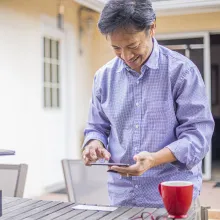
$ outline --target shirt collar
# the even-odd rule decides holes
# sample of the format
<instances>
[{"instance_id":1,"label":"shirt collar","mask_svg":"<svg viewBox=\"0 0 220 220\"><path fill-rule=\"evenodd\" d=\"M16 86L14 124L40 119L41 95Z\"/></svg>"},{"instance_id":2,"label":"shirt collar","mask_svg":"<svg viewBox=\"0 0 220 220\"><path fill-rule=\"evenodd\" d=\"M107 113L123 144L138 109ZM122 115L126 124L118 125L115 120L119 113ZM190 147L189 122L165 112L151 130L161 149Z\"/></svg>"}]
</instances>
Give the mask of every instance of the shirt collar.
<instances>
[{"instance_id":1,"label":"shirt collar","mask_svg":"<svg viewBox=\"0 0 220 220\"><path fill-rule=\"evenodd\" d=\"M145 63L143 66L145 66L151 69L158 69L159 59L159 46L157 41L154 37L153 39L153 50L149 58ZM119 64L117 72L120 72L124 69L130 70L130 69L122 59L118 58L119 60Z\"/></svg>"},{"instance_id":2,"label":"shirt collar","mask_svg":"<svg viewBox=\"0 0 220 220\"><path fill-rule=\"evenodd\" d=\"M159 46L157 41L154 37L153 39L153 50L149 58L144 65L145 66L146 66L151 69L158 69L159 63Z\"/></svg>"}]
</instances>

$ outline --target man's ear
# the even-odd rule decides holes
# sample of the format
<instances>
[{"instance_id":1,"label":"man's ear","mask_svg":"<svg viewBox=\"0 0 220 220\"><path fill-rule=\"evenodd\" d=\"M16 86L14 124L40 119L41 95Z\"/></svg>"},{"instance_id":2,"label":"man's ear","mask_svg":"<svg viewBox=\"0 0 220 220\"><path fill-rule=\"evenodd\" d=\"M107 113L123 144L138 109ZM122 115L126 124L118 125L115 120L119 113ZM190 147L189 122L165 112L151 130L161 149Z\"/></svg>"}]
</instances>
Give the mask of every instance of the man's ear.
<instances>
[{"instance_id":1,"label":"man's ear","mask_svg":"<svg viewBox=\"0 0 220 220\"><path fill-rule=\"evenodd\" d=\"M150 29L151 37L154 37L156 32L156 21L154 21L151 26L151 31Z\"/></svg>"}]
</instances>

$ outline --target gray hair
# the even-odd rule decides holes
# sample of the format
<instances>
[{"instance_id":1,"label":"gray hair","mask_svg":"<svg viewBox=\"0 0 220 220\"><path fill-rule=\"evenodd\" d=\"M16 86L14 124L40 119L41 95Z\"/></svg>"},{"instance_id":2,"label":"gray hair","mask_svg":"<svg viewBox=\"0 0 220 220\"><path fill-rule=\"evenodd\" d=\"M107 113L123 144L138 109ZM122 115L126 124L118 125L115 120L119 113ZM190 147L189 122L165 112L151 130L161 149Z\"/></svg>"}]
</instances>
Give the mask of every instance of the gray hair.
<instances>
[{"instance_id":1,"label":"gray hair","mask_svg":"<svg viewBox=\"0 0 220 220\"><path fill-rule=\"evenodd\" d=\"M141 31L145 30L148 31L153 22L156 20L156 16L154 10L153 11L151 0L109 0L105 6L100 16L100 18L98 23L98 27L101 33L105 35L111 34L112 33L116 30L123 28L126 29L131 27L135 31Z\"/></svg>"}]
</instances>

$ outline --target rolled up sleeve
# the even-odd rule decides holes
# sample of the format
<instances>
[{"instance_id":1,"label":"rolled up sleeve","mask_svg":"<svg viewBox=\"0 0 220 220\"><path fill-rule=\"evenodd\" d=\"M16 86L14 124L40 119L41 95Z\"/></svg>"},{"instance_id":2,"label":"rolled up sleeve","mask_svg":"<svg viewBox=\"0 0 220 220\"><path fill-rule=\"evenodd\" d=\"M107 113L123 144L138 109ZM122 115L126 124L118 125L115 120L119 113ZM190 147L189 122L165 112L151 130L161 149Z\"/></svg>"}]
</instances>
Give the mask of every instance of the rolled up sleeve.
<instances>
[{"instance_id":1,"label":"rolled up sleeve","mask_svg":"<svg viewBox=\"0 0 220 220\"><path fill-rule=\"evenodd\" d=\"M176 134L177 140L167 146L178 160L172 164L177 166L181 169L191 169L201 161L209 151L214 128L214 123L205 89L205 86L203 80L199 71L196 67L194 67L184 72L177 85L176 90L176 116L179 123L175 130Z\"/></svg>"},{"instance_id":2,"label":"rolled up sleeve","mask_svg":"<svg viewBox=\"0 0 220 220\"><path fill-rule=\"evenodd\" d=\"M102 109L101 104L100 84L97 78L98 73L97 73L94 78L92 94L92 98L90 102L89 113L87 125L84 131L84 135L85 137L84 142L82 147L85 147L87 143L91 140L98 140L102 142L105 148L107 147L108 142L108 138L110 131L110 123L108 119Z\"/></svg>"}]
</instances>

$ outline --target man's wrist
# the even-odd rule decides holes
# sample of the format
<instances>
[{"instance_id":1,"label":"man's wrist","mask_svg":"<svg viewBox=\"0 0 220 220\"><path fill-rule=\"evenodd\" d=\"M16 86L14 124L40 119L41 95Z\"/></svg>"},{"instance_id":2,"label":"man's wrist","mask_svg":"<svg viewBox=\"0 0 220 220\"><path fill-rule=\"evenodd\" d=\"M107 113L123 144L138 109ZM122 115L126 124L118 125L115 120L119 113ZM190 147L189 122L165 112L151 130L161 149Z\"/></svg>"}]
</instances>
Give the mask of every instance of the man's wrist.
<instances>
[{"instance_id":1,"label":"man's wrist","mask_svg":"<svg viewBox=\"0 0 220 220\"><path fill-rule=\"evenodd\" d=\"M176 161L176 159L174 155L169 149L165 147L161 150L157 152L151 153L154 161L153 163L153 167L154 167L158 166L162 164L171 163Z\"/></svg>"}]
</instances>

